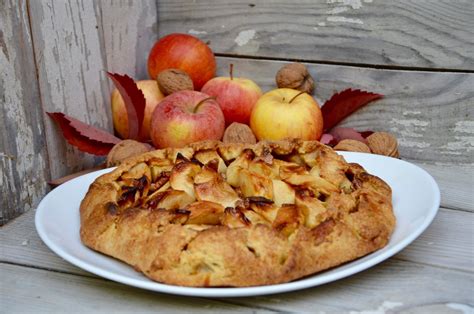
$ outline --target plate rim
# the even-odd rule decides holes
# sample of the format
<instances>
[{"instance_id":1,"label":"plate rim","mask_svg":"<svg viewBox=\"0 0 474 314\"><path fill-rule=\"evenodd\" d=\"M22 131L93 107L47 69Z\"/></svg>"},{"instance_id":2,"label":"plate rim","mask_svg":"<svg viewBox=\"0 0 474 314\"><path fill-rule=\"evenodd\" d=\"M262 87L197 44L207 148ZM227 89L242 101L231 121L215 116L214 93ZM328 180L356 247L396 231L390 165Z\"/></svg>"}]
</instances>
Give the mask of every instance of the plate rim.
<instances>
[{"instance_id":1,"label":"plate rim","mask_svg":"<svg viewBox=\"0 0 474 314\"><path fill-rule=\"evenodd\" d=\"M35 213L35 225L38 235L50 250L68 262L80 268L103 278L135 287L158 292L176 295L199 297L211 297L215 298L228 297L243 297L265 295L295 291L321 285L350 276L372 267L400 252L422 234L432 222L439 210L441 198L439 186L433 177L424 169L412 163L402 160L379 155L353 152L337 152L344 157L367 158L385 158L395 163L401 163L414 168L422 174L430 185L430 190L434 191L433 201L423 221L414 231L383 253L373 257L364 262L338 272L318 278L321 274L315 274L292 282L270 285L250 287L208 288L178 286L159 283L145 277L148 281L124 276L90 264L68 253L50 239L42 223L41 219L49 199L59 192L66 186L80 180L85 176L100 175L113 170L115 168L109 168L95 171L73 179L51 191L40 201ZM81 241L81 244L93 253L102 255L113 260L119 260L88 248ZM130 267L127 263L121 262L126 266ZM372 255L368 254L362 258Z\"/></svg>"}]
</instances>

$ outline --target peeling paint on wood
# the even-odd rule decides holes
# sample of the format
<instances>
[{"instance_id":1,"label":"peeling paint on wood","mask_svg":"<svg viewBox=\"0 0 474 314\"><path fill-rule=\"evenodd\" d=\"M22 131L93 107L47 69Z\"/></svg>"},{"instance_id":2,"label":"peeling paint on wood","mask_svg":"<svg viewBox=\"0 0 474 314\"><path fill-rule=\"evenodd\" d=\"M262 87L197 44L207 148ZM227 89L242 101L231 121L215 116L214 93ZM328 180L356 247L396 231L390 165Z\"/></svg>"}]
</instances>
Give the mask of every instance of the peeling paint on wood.
<instances>
[{"instance_id":1,"label":"peeling paint on wood","mask_svg":"<svg viewBox=\"0 0 474 314\"><path fill-rule=\"evenodd\" d=\"M119 1L101 1L101 6L103 37L108 71L122 73L126 73L137 80L148 79L147 62L149 52L158 38L157 22L156 15L156 1L150 0L135 2L121 0Z\"/></svg>"},{"instance_id":2,"label":"peeling paint on wood","mask_svg":"<svg viewBox=\"0 0 474 314\"><path fill-rule=\"evenodd\" d=\"M105 70L107 66L97 27L100 23L100 19L98 3L87 1L30 1L29 11L34 45L39 76L39 83L44 111L60 111L82 121L105 129L112 130L110 110L108 104L109 92ZM101 159L83 153L66 143L57 126L43 113L51 172L51 177L55 178L90 167L98 163Z\"/></svg>"},{"instance_id":3,"label":"peeling paint on wood","mask_svg":"<svg viewBox=\"0 0 474 314\"><path fill-rule=\"evenodd\" d=\"M25 1L1 1L0 6L0 67L1 71L0 78L0 122L1 126L0 141L0 225L37 205L39 201L48 189L46 182L49 177L49 168L44 138L43 125L39 93L36 76L31 38Z\"/></svg>"},{"instance_id":4,"label":"peeling paint on wood","mask_svg":"<svg viewBox=\"0 0 474 314\"><path fill-rule=\"evenodd\" d=\"M0 224L35 206L47 190L47 181L90 167L101 162L102 158L83 153L66 143L57 126L45 115L45 111L60 111L98 127L112 131L112 122L110 108L110 85L104 71L109 70L128 74L138 79L147 78L146 61L148 53L157 36L155 1L150 0L134 3L127 1L46 1L2 1L0 5L0 58L1 66L0 87L2 106L0 112L2 125L0 155L0 181L2 201Z\"/></svg>"}]
</instances>

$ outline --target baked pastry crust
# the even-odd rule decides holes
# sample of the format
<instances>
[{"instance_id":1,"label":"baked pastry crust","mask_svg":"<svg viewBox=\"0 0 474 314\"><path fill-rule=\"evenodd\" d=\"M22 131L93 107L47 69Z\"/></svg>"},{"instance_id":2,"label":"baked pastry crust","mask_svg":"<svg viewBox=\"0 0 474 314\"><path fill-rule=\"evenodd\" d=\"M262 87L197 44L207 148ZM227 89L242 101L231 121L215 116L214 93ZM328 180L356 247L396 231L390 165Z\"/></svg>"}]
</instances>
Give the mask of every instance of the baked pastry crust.
<instances>
[{"instance_id":1,"label":"baked pastry crust","mask_svg":"<svg viewBox=\"0 0 474 314\"><path fill-rule=\"evenodd\" d=\"M395 226L390 187L378 177L369 174L358 164L348 163L329 147L314 141L261 142L255 145L232 144L210 141L196 143L184 148L156 150L127 160L115 170L96 179L91 185L80 206L81 226L80 236L86 246L127 263L153 280L173 285L194 286L250 286L274 284L291 281L353 260L383 247L387 244Z\"/></svg>"}]
</instances>

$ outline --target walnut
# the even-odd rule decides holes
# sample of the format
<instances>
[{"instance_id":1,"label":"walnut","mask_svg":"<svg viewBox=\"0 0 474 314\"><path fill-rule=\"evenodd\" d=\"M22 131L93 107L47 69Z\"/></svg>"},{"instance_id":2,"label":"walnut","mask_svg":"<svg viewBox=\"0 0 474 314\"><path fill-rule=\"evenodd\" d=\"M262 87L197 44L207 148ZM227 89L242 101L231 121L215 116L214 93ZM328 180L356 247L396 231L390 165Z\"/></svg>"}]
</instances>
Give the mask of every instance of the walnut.
<instances>
[{"instance_id":1,"label":"walnut","mask_svg":"<svg viewBox=\"0 0 474 314\"><path fill-rule=\"evenodd\" d=\"M124 160L130 157L138 155L147 152L151 150L151 146L150 145L133 140L127 139L128 140L123 140L113 146L113 147L110 151L107 156L106 163L107 167L117 166Z\"/></svg>"},{"instance_id":2,"label":"walnut","mask_svg":"<svg viewBox=\"0 0 474 314\"><path fill-rule=\"evenodd\" d=\"M225 131L223 138L223 143L235 143L256 144L256 138L249 126L245 124L235 122L230 124Z\"/></svg>"},{"instance_id":3,"label":"walnut","mask_svg":"<svg viewBox=\"0 0 474 314\"><path fill-rule=\"evenodd\" d=\"M300 63L292 63L284 66L277 72L276 79L276 83L279 88L290 88L302 91L312 95L314 88L314 81L307 69L306 66Z\"/></svg>"},{"instance_id":4,"label":"walnut","mask_svg":"<svg viewBox=\"0 0 474 314\"><path fill-rule=\"evenodd\" d=\"M343 151L360 152L367 153L371 153L370 149L367 145L362 142L356 140L350 139L345 139L341 141L333 148L336 150Z\"/></svg>"},{"instance_id":5,"label":"walnut","mask_svg":"<svg viewBox=\"0 0 474 314\"><path fill-rule=\"evenodd\" d=\"M157 77L157 82L160 90L164 95L168 95L178 91L185 90L194 90L193 82L189 75L186 72L179 69L168 69L159 73Z\"/></svg>"},{"instance_id":6,"label":"walnut","mask_svg":"<svg viewBox=\"0 0 474 314\"><path fill-rule=\"evenodd\" d=\"M397 140L392 134L384 132L375 132L367 138L368 144L373 153L376 154L399 158L398 148L398 144Z\"/></svg>"}]
</instances>

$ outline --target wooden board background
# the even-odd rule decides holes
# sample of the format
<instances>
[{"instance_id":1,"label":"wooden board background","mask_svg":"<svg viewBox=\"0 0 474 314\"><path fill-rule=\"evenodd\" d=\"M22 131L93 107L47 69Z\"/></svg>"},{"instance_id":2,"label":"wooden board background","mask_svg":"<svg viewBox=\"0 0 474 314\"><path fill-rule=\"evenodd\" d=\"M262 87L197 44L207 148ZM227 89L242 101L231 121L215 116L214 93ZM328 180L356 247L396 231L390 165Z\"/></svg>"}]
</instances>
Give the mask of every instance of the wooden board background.
<instances>
[{"instance_id":1,"label":"wooden board background","mask_svg":"<svg viewBox=\"0 0 474 314\"><path fill-rule=\"evenodd\" d=\"M240 0L206 1L164 0L158 2L159 35L175 32L189 33L197 35L205 41L209 40L214 51L227 55L240 55L263 58L292 59L330 63L373 66L465 70L474 70L474 2L470 0L446 1L417 1L403 0L399 1L377 0L328 0L320 1L306 0L284 1L253 0L249 1Z\"/></svg>"},{"instance_id":2,"label":"wooden board background","mask_svg":"<svg viewBox=\"0 0 474 314\"><path fill-rule=\"evenodd\" d=\"M317 82L316 97L323 102L335 92L348 87L360 88L384 94L386 98L370 105L344 121L342 125L364 129L385 130L395 133L399 137L401 157L422 165L445 183L446 196L455 208L472 208L472 195L456 188L455 181L460 180L469 186L473 185L474 111L474 1L444 2L331 0L265 1L118 1L9 0L1 2L0 7L1 121L0 174L1 196L0 225L35 206L48 190L46 181L92 166L103 160L80 152L65 142L44 111L61 111L106 130L112 130L109 105L111 86L105 75L105 70L128 74L138 79L147 78L146 61L149 50L158 37L173 32L186 32L208 41L218 57L219 73L226 74L228 63L234 63L236 74L252 78L266 90L274 88L273 75L283 63L296 59L305 61Z\"/></svg>"}]
</instances>

